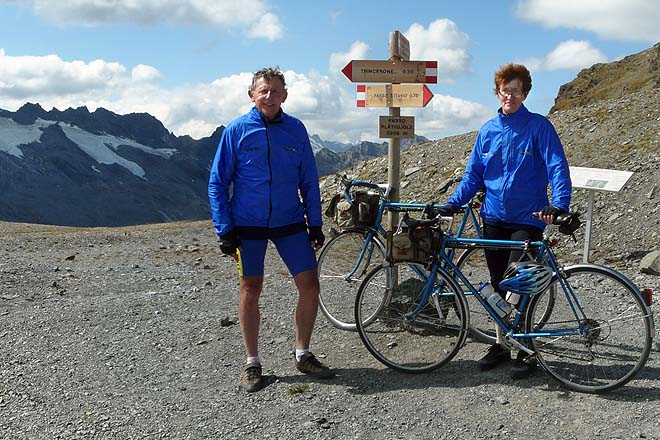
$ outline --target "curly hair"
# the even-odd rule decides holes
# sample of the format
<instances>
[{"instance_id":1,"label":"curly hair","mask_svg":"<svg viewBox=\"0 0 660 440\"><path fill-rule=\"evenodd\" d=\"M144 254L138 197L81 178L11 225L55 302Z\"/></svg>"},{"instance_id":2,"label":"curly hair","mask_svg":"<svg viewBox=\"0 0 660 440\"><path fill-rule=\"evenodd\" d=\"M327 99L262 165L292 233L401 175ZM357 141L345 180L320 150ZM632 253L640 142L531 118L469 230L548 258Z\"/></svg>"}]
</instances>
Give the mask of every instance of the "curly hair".
<instances>
[{"instance_id":1,"label":"curly hair","mask_svg":"<svg viewBox=\"0 0 660 440\"><path fill-rule=\"evenodd\" d=\"M519 79L522 83L525 96L532 89L532 81L530 71L523 65L510 63L500 67L496 73L495 71L494 80L495 86L494 91L496 95L498 90L501 85L509 82L515 79Z\"/></svg>"},{"instance_id":2,"label":"curly hair","mask_svg":"<svg viewBox=\"0 0 660 440\"><path fill-rule=\"evenodd\" d=\"M286 90L286 84L284 76L279 66L263 68L254 73L251 84L250 89L255 91L256 83L260 78L264 78L268 82L272 81L275 78L279 79L284 87L284 90Z\"/></svg>"}]
</instances>

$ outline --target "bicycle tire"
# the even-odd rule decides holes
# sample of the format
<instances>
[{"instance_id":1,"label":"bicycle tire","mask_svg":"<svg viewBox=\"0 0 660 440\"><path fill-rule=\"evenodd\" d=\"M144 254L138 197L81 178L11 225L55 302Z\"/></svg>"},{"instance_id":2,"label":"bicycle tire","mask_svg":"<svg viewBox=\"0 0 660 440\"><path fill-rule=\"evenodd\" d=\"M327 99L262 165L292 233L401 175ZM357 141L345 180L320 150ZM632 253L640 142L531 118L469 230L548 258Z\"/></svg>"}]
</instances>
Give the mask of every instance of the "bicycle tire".
<instances>
[{"instance_id":1,"label":"bicycle tire","mask_svg":"<svg viewBox=\"0 0 660 440\"><path fill-rule=\"evenodd\" d=\"M638 288L624 276L614 270L594 264L579 264L564 269L565 279L572 289L584 313L580 321L586 330L583 334L567 336L552 335L552 331L567 330L577 328L577 321L566 295L556 294L551 316L546 320L540 322L534 318L544 314L547 291L532 298L526 317L526 331L548 331L548 336L532 338L531 344L541 365L551 376L571 390L588 393L603 393L621 386L633 379L646 362L652 346L653 330L653 317L649 307L644 303ZM559 284L556 291L563 292Z\"/></svg>"},{"instance_id":2,"label":"bicycle tire","mask_svg":"<svg viewBox=\"0 0 660 440\"><path fill-rule=\"evenodd\" d=\"M355 301L355 320L360 338L370 353L381 363L396 370L407 373L420 373L432 371L450 361L458 352L467 339L467 313L465 299L458 284L444 269L439 269L434 287L437 302L431 297L415 316L409 315L418 305L425 288L428 271L425 267L426 263L419 261L399 261L390 265L377 267L368 274L359 289Z\"/></svg>"},{"instance_id":3,"label":"bicycle tire","mask_svg":"<svg viewBox=\"0 0 660 440\"><path fill-rule=\"evenodd\" d=\"M368 231L364 230L353 229L344 231L334 237L324 246L319 255L318 262L318 272L320 287L319 307L322 313L334 327L342 330L356 331L354 316L355 295L361 282L371 269L385 260L385 247L379 239L372 237L362 260L358 265L359 256L367 238Z\"/></svg>"}]
</instances>

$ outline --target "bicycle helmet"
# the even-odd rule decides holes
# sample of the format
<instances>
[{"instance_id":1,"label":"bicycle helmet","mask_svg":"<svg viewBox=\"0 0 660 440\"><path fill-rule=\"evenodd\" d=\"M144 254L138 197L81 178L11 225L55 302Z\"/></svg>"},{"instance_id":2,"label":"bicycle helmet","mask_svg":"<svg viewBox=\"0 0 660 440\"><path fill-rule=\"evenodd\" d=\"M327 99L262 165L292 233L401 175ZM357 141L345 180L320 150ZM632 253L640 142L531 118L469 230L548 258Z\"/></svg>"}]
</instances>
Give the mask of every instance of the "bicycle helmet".
<instances>
[{"instance_id":1,"label":"bicycle helmet","mask_svg":"<svg viewBox=\"0 0 660 440\"><path fill-rule=\"evenodd\" d=\"M505 272L502 280L499 284L500 290L513 292L518 294L533 295L540 293L546 289L552 281L553 273L550 267L530 261L524 261L511 263Z\"/></svg>"}]
</instances>

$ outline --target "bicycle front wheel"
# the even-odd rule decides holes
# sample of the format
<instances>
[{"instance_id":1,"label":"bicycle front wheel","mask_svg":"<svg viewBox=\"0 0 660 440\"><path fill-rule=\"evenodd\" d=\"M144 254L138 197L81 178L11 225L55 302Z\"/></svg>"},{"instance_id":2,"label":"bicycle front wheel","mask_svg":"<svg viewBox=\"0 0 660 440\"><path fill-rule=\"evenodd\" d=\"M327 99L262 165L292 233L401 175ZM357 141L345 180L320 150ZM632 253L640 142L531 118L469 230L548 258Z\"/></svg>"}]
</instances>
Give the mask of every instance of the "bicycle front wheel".
<instances>
[{"instance_id":1,"label":"bicycle front wheel","mask_svg":"<svg viewBox=\"0 0 660 440\"><path fill-rule=\"evenodd\" d=\"M630 381L644 365L651 349L653 333L653 318L650 310L643 301L638 289L624 276L608 268L591 264L581 264L564 269L566 280L575 295L565 294L557 279L552 283L556 285L556 293L550 316L546 316L551 289L545 291L531 300L526 319L527 332L540 332L546 335L531 339L531 343L542 366L556 379L569 388L580 392L601 393L614 389ZM577 300L569 305L569 297ZM579 334L568 334L579 329Z\"/></svg>"},{"instance_id":2,"label":"bicycle front wheel","mask_svg":"<svg viewBox=\"0 0 660 440\"><path fill-rule=\"evenodd\" d=\"M376 268L369 273L360 287L355 302L355 319L360 337L368 350L379 361L389 367L407 373L419 373L434 370L452 359L464 343L467 336L466 311L465 300L457 283L444 270L438 271L436 281L432 287L432 293L425 301L423 297L429 274L423 262L401 261L393 264Z\"/></svg>"},{"instance_id":3,"label":"bicycle front wheel","mask_svg":"<svg viewBox=\"0 0 660 440\"><path fill-rule=\"evenodd\" d=\"M319 306L321 311L335 327L344 330L355 331L354 312L355 296L360 284L368 272L376 266L382 264L385 258L385 249L383 244L373 236L367 243L368 231L349 230L341 233L329 241L320 253L318 260L318 270L320 286L320 295Z\"/></svg>"}]
</instances>

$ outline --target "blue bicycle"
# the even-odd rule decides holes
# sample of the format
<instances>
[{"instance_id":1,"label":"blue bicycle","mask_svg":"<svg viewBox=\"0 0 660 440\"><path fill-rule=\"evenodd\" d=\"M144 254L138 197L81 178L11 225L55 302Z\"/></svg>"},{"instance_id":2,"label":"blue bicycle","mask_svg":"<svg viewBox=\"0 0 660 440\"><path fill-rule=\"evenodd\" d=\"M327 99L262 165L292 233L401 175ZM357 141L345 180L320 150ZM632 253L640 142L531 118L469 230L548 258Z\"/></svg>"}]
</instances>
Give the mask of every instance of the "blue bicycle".
<instances>
[{"instance_id":1,"label":"blue bicycle","mask_svg":"<svg viewBox=\"0 0 660 440\"><path fill-rule=\"evenodd\" d=\"M332 231L331 238L320 252L318 260L318 269L321 288L320 310L335 328L356 332L357 328L354 319L354 300L359 286L366 275L375 267L381 265L386 258L386 241L387 233L382 225L383 216L386 211L407 212L421 212L430 207L426 204L416 203L390 203L391 188L370 182L348 179L344 176L341 181L341 192L350 216L355 217L342 231ZM447 255L472 282L489 281L489 274L482 249L465 249L460 255L452 248ZM463 215L453 234L458 237L481 237L481 229L478 217L480 198L476 198L457 212ZM471 308L471 338L487 343L495 343L495 327L487 313L476 304ZM358 190L371 205L363 206L359 200ZM476 302L468 288L464 288L469 303ZM333 210L327 215L335 217L337 213Z\"/></svg>"},{"instance_id":2,"label":"blue bicycle","mask_svg":"<svg viewBox=\"0 0 660 440\"><path fill-rule=\"evenodd\" d=\"M415 373L432 371L450 361L464 345L469 332L471 315L464 291L464 285L504 334L505 344L527 353L528 360L535 359L554 378L570 389L590 393L602 393L623 385L635 377L648 358L654 333L653 314L638 287L622 274L610 268L594 264L578 264L565 267L559 264L552 250L547 232L541 242L510 241L457 237L446 234L442 226L452 218L417 220L404 216L402 222L406 225L411 240L416 240L417 235L410 232L429 228L433 236L431 258L423 260L393 260L374 268L364 277L355 299L354 317L360 337L369 352L380 362L402 372ZM522 292L520 301L510 314L501 316L451 258L450 249L492 249L521 250L526 257L547 267L551 274L550 285L535 293ZM575 225L575 213L558 219L561 226Z\"/></svg>"}]
</instances>

